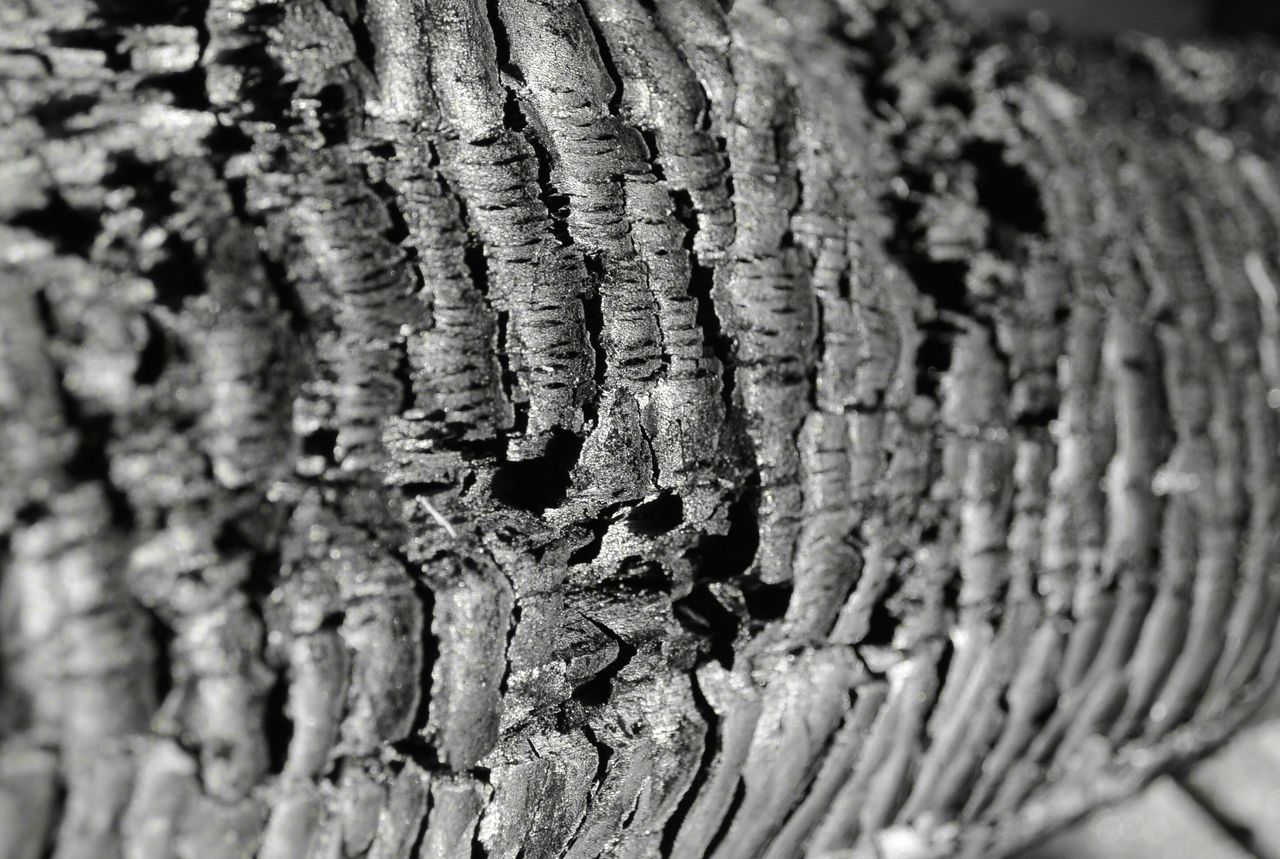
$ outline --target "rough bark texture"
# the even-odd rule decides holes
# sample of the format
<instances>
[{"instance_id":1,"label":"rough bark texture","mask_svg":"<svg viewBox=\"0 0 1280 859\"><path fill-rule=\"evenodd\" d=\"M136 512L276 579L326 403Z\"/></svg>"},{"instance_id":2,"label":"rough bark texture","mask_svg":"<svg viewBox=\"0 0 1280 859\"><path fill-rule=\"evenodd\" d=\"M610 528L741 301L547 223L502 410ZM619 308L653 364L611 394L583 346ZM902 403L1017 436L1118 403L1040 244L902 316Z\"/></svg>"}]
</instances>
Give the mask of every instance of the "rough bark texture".
<instances>
[{"instance_id":1,"label":"rough bark texture","mask_svg":"<svg viewBox=\"0 0 1280 859\"><path fill-rule=\"evenodd\" d=\"M1259 703L1277 673L1280 354L1280 188L1276 53L1133 39L1099 50L1063 47L1047 35L977 31L923 0L489 0L0 0L0 345L0 549L0 856L517 859L992 855L1016 846L1219 741Z\"/></svg>"}]
</instances>

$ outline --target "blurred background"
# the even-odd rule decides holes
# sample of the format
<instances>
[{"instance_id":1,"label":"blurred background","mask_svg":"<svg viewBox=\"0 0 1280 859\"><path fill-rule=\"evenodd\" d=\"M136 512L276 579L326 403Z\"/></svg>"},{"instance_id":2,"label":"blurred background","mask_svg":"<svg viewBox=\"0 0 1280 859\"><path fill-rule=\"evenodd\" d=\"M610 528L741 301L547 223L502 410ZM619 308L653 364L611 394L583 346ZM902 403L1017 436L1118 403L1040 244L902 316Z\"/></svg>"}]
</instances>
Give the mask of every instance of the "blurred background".
<instances>
[{"instance_id":1,"label":"blurred background","mask_svg":"<svg viewBox=\"0 0 1280 859\"><path fill-rule=\"evenodd\" d=\"M1280 0L963 0L970 6L996 13L1022 17L1037 11L1048 13L1065 28L1073 32L1095 34L1134 29L1170 36L1202 35L1206 33L1264 33L1280 36Z\"/></svg>"},{"instance_id":2,"label":"blurred background","mask_svg":"<svg viewBox=\"0 0 1280 859\"><path fill-rule=\"evenodd\" d=\"M1131 801L1103 810L1078 825L1024 852L1016 859L1280 859L1280 716L1280 712L1241 736L1213 757L1187 770L1163 776ZM1131 29L1172 37L1263 34L1274 39L1280 37L1280 0L959 0L976 11L1023 19L1034 13L1047 13L1064 31L1084 35L1100 35Z\"/></svg>"}]
</instances>

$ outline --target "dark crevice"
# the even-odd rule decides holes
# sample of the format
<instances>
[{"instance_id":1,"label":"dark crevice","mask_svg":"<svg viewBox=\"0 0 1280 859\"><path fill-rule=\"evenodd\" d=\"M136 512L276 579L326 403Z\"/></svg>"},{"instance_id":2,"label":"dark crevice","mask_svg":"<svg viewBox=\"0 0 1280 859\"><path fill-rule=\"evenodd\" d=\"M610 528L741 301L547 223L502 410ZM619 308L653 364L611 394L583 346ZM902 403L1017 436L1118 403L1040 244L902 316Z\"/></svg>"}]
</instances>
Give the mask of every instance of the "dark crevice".
<instances>
[{"instance_id":1,"label":"dark crevice","mask_svg":"<svg viewBox=\"0 0 1280 859\"><path fill-rule=\"evenodd\" d=\"M975 140L966 145L962 157L977 168L976 186L980 206L992 219L997 226L1006 225L1019 233L1040 236L1047 235L1047 216L1039 186L1022 165L1009 161L1006 147L989 141Z\"/></svg>"},{"instance_id":2,"label":"dark crevice","mask_svg":"<svg viewBox=\"0 0 1280 859\"><path fill-rule=\"evenodd\" d=\"M400 388L400 400L396 408L396 412L402 415L410 411L414 406L415 401L414 378L414 369L408 351L403 342L395 344L394 348L396 361L393 370L393 374Z\"/></svg>"},{"instance_id":3,"label":"dark crevice","mask_svg":"<svg viewBox=\"0 0 1280 859\"><path fill-rule=\"evenodd\" d=\"M487 16L495 46L495 59L498 70L522 85L525 81L522 72L512 63L509 38L506 31L506 27L500 12L498 0L487 0Z\"/></svg>"},{"instance_id":4,"label":"dark crevice","mask_svg":"<svg viewBox=\"0 0 1280 859\"><path fill-rule=\"evenodd\" d=\"M597 766L594 775L590 798L592 802L608 775L609 764L614 754L614 748L602 741L592 727L584 722L575 725L581 732L597 753ZM573 832L565 844L564 849L560 852L561 856L567 855L577 842L591 815L587 813L581 816L574 827Z\"/></svg>"},{"instance_id":5,"label":"dark crevice","mask_svg":"<svg viewBox=\"0 0 1280 859\"><path fill-rule=\"evenodd\" d=\"M287 672L280 672L268 691L264 704L263 731L268 750L271 772L277 773L282 772L286 761L288 749L294 733L293 721L289 714L289 697L290 679Z\"/></svg>"},{"instance_id":6,"label":"dark crevice","mask_svg":"<svg viewBox=\"0 0 1280 859\"><path fill-rule=\"evenodd\" d=\"M609 517L602 513L584 523L590 530L591 538L568 556L567 564L571 566L591 563L597 558L601 549L604 537L611 523Z\"/></svg>"},{"instance_id":7,"label":"dark crevice","mask_svg":"<svg viewBox=\"0 0 1280 859\"><path fill-rule=\"evenodd\" d=\"M539 191L539 198L546 210L551 233L562 247L571 247L574 243L568 225L568 218L570 201L568 195L559 191L552 180L551 173L553 161L549 147L537 125L528 124L528 118L519 105L514 93L509 93L508 98L509 109L520 113L524 118L522 135L534 153L537 170L537 183Z\"/></svg>"},{"instance_id":8,"label":"dark crevice","mask_svg":"<svg viewBox=\"0 0 1280 859\"><path fill-rule=\"evenodd\" d=\"M483 245L477 242L469 242L463 247L463 258L473 284L482 295L487 295L489 284L488 260Z\"/></svg>"},{"instance_id":9,"label":"dark crevice","mask_svg":"<svg viewBox=\"0 0 1280 859\"><path fill-rule=\"evenodd\" d=\"M128 498L110 479L110 458L108 451L113 435L111 417L86 414L72 394L60 385L60 393L67 423L76 429L77 445L73 454L63 467L67 476L72 483L95 483L99 486L108 505L112 524L123 533L131 533L136 523L135 511Z\"/></svg>"},{"instance_id":10,"label":"dark crevice","mask_svg":"<svg viewBox=\"0 0 1280 859\"><path fill-rule=\"evenodd\" d=\"M208 110L206 71L202 68L195 67L188 70L150 74L137 83L137 91L141 94L149 94L148 90L162 92L176 105L190 110Z\"/></svg>"},{"instance_id":11,"label":"dark crevice","mask_svg":"<svg viewBox=\"0 0 1280 859\"><path fill-rule=\"evenodd\" d=\"M589 741L597 751L597 768L594 777L594 782L597 786L603 783L608 772L609 763L614 753L614 749L608 744L603 742L589 725L583 724L580 728Z\"/></svg>"},{"instance_id":12,"label":"dark crevice","mask_svg":"<svg viewBox=\"0 0 1280 859\"><path fill-rule=\"evenodd\" d=\"M613 86L613 91L608 107L609 113L615 117L620 115L624 84L624 78L619 73L611 55L610 45L594 19L587 9L583 9L584 15L601 63Z\"/></svg>"},{"instance_id":13,"label":"dark crevice","mask_svg":"<svg viewBox=\"0 0 1280 859\"><path fill-rule=\"evenodd\" d=\"M893 644L900 622L899 618L893 610L897 585L902 584L896 576L889 589L874 602L869 616L865 636L856 644L874 647L889 647Z\"/></svg>"},{"instance_id":14,"label":"dark crevice","mask_svg":"<svg viewBox=\"0 0 1280 859\"><path fill-rule=\"evenodd\" d=\"M495 347L500 373L500 384L505 398L512 404L513 412L512 433L518 436L523 435L527 428L529 407L526 399L518 395L520 391L520 381L517 373L511 364L512 347L509 341L510 335L510 310L500 310L495 314L496 342Z\"/></svg>"},{"instance_id":15,"label":"dark crevice","mask_svg":"<svg viewBox=\"0 0 1280 859\"><path fill-rule=\"evenodd\" d=\"M673 856L674 845L684 822L710 776L719 751L718 734L719 717L702 692L695 678L691 685L692 700L705 725L702 757L693 779L663 829L659 855L666 857Z\"/></svg>"},{"instance_id":16,"label":"dark crevice","mask_svg":"<svg viewBox=\"0 0 1280 859\"><path fill-rule=\"evenodd\" d=\"M631 804L628 812L621 823L620 832L626 833L635 819L640 807L642 797L643 793L638 793Z\"/></svg>"},{"instance_id":17,"label":"dark crevice","mask_svg":"<svg viewBox=\"0 0 1280 859\"><path fill-rule=\"evenodd\" d=\"M198 296L205 291L205 285L203 261L197 258L193 248L175 234L170 234L164 244L165 255L145 272L156 287L156 303L174 312L180 311L187 300Z\"/></svg>"},{"instance_id":18,"label":"dark crevice","mask_svg":"<svg viewBox=\"0 0 1280 859\"><path fill-rule=\"evenodd\" d=\"M27 229L52 242L60 253L87 257L100 230L100 225L97 216L72 208L60 194L51 193L44 206L16 214L9 218L9 224L16 229Z\"/></svg>"},{"instance_id":19,"label":"dark crevice","mask_svg":"<svg viewBox=\"0 0 1280 859\"><path fill-rule=\"evenodd\" d=\"M659 150L656 135L652 130L646 129L640 129L639 131L648 151L647 156L647 160L651 171L655 177L660 181L665 181L666 177L665 173L659 162Z\"/></svg>"},{"instance_id":20,"label":"dark crevice","mask_svg":"<svg viewBox=\"0 0 1280 859\"><path fill-rule=\"evenodd\" d=\"M421 820L417 823L417 828L409 842L409 846L404 855L411 857L423 856L423 849L429 828L430 815L432 810L429 786L424 788L424 792L428 795L423 799L427 806ZM423 768L435 770L435 765Z\"/></svg>"},{"instance_id":21,"label":"dark crevice","mask_svg":"<svg viewBox=\"0 0 1280 859\"><path fill-rule=\"evenodd\" d=\"M174 630L157 615L150 611L145 611L149 634L148 638L153 647L153 658L151 663L153 686L156 701L163 702L171 692L174 683L173 648L175 637Z\"/></svg>"},{"instance_id":22,"label":"dark crevice","mask_svg":"<svg viewBox=\"0 0 1280 859\"><path fill-rule=\"evenodd\" d=\"M553 160L543 130L535 117L526 112L517 94L508 81L503 81L506 93L503 109L505 130L522 138L532 151L537 168L538 197L546 210L551 232L561 246L568 247L574 244L568 228L569 197L558 191L551 178ZM495 43L497 68L512 83L523 86L525 76L511 60L509 39L496 0L488 0L488 16Z\"/></svg>"},{"instance_id":23,"label":"dark crevice","mask_svg":"<svg viewBox=\"0 0 1280 859\"><path fill-rule=\"evenodd\" d=\"M787 612L793 589L791 582L775 583L766 583L751 579L745 579L741 585L747 612L751 619L759 623L766 623L783 618Z\"/></svg>"},{"instance_id":24,"label":"dark crevice","mask_svg":"<svg viewBox=\"0 0 1280 859\"><path fill-rule=\"evenodd\" d=\"M520 630L524 611L522 602L516 592L515 583L507 574L498 567L511 591L512 598L510 615L503 652L504 667L499 686L499 694L504 697L508 692L512 671L511 646Z\"/></svg>"},{"instance_id":25,"label":"dark crevice","mask_svg":"<svg viewBox=\"0 0 1280 859\"><path fill-rule=\"evenodd\" d=\"M133 0L95 0L95 5L102 20L113 24L151 26L173 25L178 26L197 26L208 6L207 0Z\"/></svg>"},{"instance_id":26,"label":"dark crevice","mask_svg":"<svg viewBox=\"0 0 1280 859\"><path fill-rule=\"evenodd\" d=\"M955 645L950 636L943 636L940 640L942 645L936 665L936 675L938 679L938 688L942 689L946 684L949 672L956 655Z\"/></svg>"},{"instance_id":27,"label":"dark crevice","mask_svg":"<svg viewBox=\"0 0 1280 859\"><path fill-rule=\"evenodd\" d=\"M411 239L412 235L404 214L401 208L399 196L394 188L386 182L368 180L367 187L380 199L391 225L382 234L383 238L407 251L411 260L417 262L418 256L416 246L405 247L405 243ZM419 290L421 287L421 277L415 277Z\"/></svg>"},{"instance_id":28,"label":"dark crevice","mask_svg":"<svg viewBox=\"0 0 1280 859\"><path fill-rule=\"evenodd\" d=\"M438 763L438 752L424 739L432 701L431 691L433 671L439 658L439 641L433 630L433 620L435 604L435 594L427 580L422 575L411 575L413 591L421 607L423 622L421 639L422 649L422 675L418 682L422 691L412 723L412 727L402 742L409 743L415 750L410 756L420 763ZM430 751L425 755L421 747L427 747Z\"/></svg>"},{"instance_id":29,"label":"dark crevice","mask_svg":"<svg viewBox=\"0 0 1280 859\"><path fill-rule=\"evenodd\" d=\"M377 46L368 25L368 10L369 0L353 0L355 14L351 16L343 15L344 21L350 32L354 43L356 60L362 64L365 68L371 71L377 68Z\"/></svg>"},{"instance_id":30,"label":"dark crevice","mask_svg":"<svg viewBox=\"0 0 1280 859\"><path fill-rule=\"evenodd\" d=\"M571 483L571 472L576 464L583 442L575 434L557 428L552 432L543 456L505 463L496 469L492 481L492 492L496 500L511 507L530 512L541 513L563 501L566 497Z\"/></svg>"},{"instance_id":31,"label":"dark crevice","mask_svg":"<svg viewBox=\"0 0 1280 859\"><path fill-rule=\"evenodd\" d=\"M583 404L584 415L589 422L597 419L600 398L606 387L607 365L607 357L604 343L605 325L601 291L606 274L603 269L604 263L599 257L593 255L585 258L586 267L593 287L582 299L585 332L592 350L594 391L592 396L588 397Z\"/></svg>"},{"instance_id":32,"label":"dark crevice","mask_svg":"<svg viewBox=\"0 0 1280 859\"><path fill-rule=\"evenodd\" d=\"M707 641L707 653L727 670L732 670L736 653L735 648L741 621L735 613L714 595L706 581L695 584L688 595L673 602L673 615L684 629Z\"/></svg>"},{"instance_id":33,"label":"dark crevice","mask_svg":"<svg viewBox=\"0 0 1280 859\"><path fill-rule=\"evenodd\" d=\"M919 322L921 337L916 354L916 393L938 401L941 396L941 382L951 365L955 340L959 333L955 326L943 319L935 318ZM918 285L923 281L916 280Z\"/></svg>"},{"instance_id":34,"label":"dark crevice","mask_svg":"<svg viewBox=\"0 0 1280 859\"><path fill-rule=\"evenodd\" d=\"M140 386L151 385L158 381L169 362L169 344L162 328L151 315L142 315L146 333L142 348L139 352L133 379Z\"/></svg>"},{"instance_id":35,"label":"dark crevice","mask_svg":"<svg viewBox=\"0 0 1280 859\"><path fill-rule=\"evenodd\" d=\"M779 239L778 246L784 260L788 258L787 251L799 250L807 255L806 250L798 246L793 228L797 217L804 205L804 192L803 179L794 155L794 142L797 135L794 91L788 89L776 116L773 131L774 152L778 169L778 177L789 179L795 183L794 197L788 206L785 230ZM806 259L796 267L802 272L813 270Z\"/></svg>"},{"instance_id":36,"label":"dark crevice","mask_svg":"<svg viewBox=\"0 0 1280 859\"><path fill-rule=\"evenodd\" d=\"M32 105L30 109L31 115L46 131L57 133L65 132L65 127L68 121L91 112L99 100L97 95L84 93L66 94L51 94L38 104Z\"/></svg>"},{"instance_id":37,"label":"dark crevice","mask_svg":"<svg viewBox=\"0 0 1280 859\"><path fill-rule=\"evenodd\" d=\"M690 275L688 293L696 302L696 321L702 332L704 345L720 364L722 375L722 395L726 414L732 413L733 401L736 381L734 348L731 338L726 334L716 309L714 296L715 274L713 267L698 263L694 250L695 238L698 228L696 210L689 192L682 189L672 189L671 194L676 216L685 228L683 246L688 253L690 264Z\"/></svg>"},{"instance_id":38,"label":"dark crevice","mask_svg":"<svg viewBox=\"0 0 1280 859\"><path fill-rule=\"evenodd\" d=\"M631 661L637 653L637 648L603 624L587 616L587 619L618 645L618 655L611 663L603 668L593 677L575 688L572 694L572 699L585 707L603 707L608 705L613 697L615 682L619 674Z\"/></svg>"},{"instance_id":39,"label":"dark crevice","mask_svg":"<svg viewBox=\"0 0 1280 859\"><path fill-rule=\"evenodd\" d=\"M503 109L503 125L506 130L514 133L523 134L529 126L526 118L519 104L517 96L513 89L507 88Z\"/></svg>"},{"instance_id":40,"label":"dark crevice","mask_svg":"<svg viewBox=\"0 0 1280 859\"><path fill-rule=\"evenodd\" d=\"M759 477L752 473L738 496L730 505L727 514L728 528L725 534L708 534L686 552L686 557L692 564L696 581L732 581L743 577L752 566L759 546L758 508L760 497Z\"/></svg>"},{"instance_id":41,"label":"dark crevice","mask_svg":"<svg viewBox=\"0 0 1280 859\"><path fill-rule=\"evenodd\" d=\"M129 57L120 50L123 35L119 28L111 26L102 26L92 29L56 30L50 32L46 37L50 45L56 47L100 52L105 59L105 68L116 73L126 71L130 68Z\"/></svg>"},{"instance_id":42,"label":"dark crevice","mask_svg":"<svg viewBox=\"0 0 1280 859\"><path fill-rule=\"evenodd\" d=\"M916 355L916 392L935 401L940 398L940 382L951 364L953 347L958 330L955 325L937 314L968 316L971 312L971 298L967 280L970 267L968 259L936 259L925 244L925 233L929 225L923 221L923 202L928 198L933 177L931 170L903 168L901 176L911 191L891 194L881 202L893 218L896 229L888 245L889 252L902 266L919 291L933 302L929 314L916 320L922 335Z\"/></svg>"},{"instance_id":43,"label":"dark crevice","mask_svg":"<svg viewBox=\"0 0 1280 859\"><path fill-rule=\"evenodd\" d=\"M973 93L965 86L958 82L943 85L934 95L934 103L940 108L952 108L961 114L967 116L971 115L976 106Z\"/></svg>"},{"instance_id":44,"label":"dark crevice","mask_svg":"<svg viewBox=\"0 0 1280 859\"><path fill-rule=\"evenodd\" d=\"M672 492L664 492L652 500L637 505L628 515L627 526L634 535L646 537L656 537L670 532L680 525L684 518L683 502L680 496Z\"/></svg>"},{"instance_id":45,"label":"dark crevice","mask_svg":"<svg viewBox=\"0 0 1280 859\"><path fill-rule=\"evenodd\" d=\"M618 565L615 575L609 582L607 587L610 591L636 594L641 593L670 593L671 581L661 564L633 555L622 560Z\"/></svg>"},{"instance_id":46,"label":"dark crevice","mask_svg":"<svg viewBox=\"0 0 1280 859\"><path fill-rule=\"evenodd\" d=\"M1059 416L1059 409L1056 401L1054 404L1041 407L1031 411L1021 411L1015 416L1014 427L1029 433L1036 433L1050 430Z\"/></svg>"},{"instance_id":47,"label":"dark crevice","mask_svg":"<svg viewBox=\"0 0 1280 859\"><path fill-rule=\"evenodd\" d=\"M301 452L304 457L322 457L330 467L337 464L337 443L338 433L336 429L326 428L317 429L303 436L301 440Z\"/></svg>"},{"instance_id":48,"label":"dark crevice","mask_svg":"<svg viewBox=\"0 0 1280 859\"><path fill-rule=\"evenodd\" d=\"M710 267L691 260L689 293L696 301L696 320L703 333L704 342L720 365L722 373L722 398L726 413L732 413L736 382L734 349L731 338L724 333L721 321L715 307L714 290L714 270Z\"/></svg>"},{"instance_id":49,"label":"dark crevice","mask_svg":"<svg viewBox=\"0 0 1280 859\"><path fill-rule=\"evenodd\" d=\"M318 91L315 96L319 129L327 147L346 145L350 138L349 125L356 114L348 103L348 89L340 84L329 84Z\"/></svg>"},{"instance_id":50,"label":"dark crevice","mask_svg":"<svg viewBox=\"0 0 1280 859\"><path fill-rule=\"evenodd\" d=\"M746 789L745 782L740 779L737 784L730 804L714 835L708 843L706 851L707 856L715 855L717 849L738 817L739 810L744 802Z\"/></svg>"},{"instance_id":51,"label":"dark crevice","mask_svg":"<svg viewBox=\"0 0 1280 859\"><path fill-rule=\"evenodd\" d=\"M141 209L147 215L148 223L158 223L180 212L175 199L175 183L169 179L169 174L161 168L132 155L119 155L115 159L110 170L103 178L104 187L127 188L131 204Z\"/></svg>"},{"instance_id":52,"label":"dark crevice","mask_svg":"<svg viewBox=\"0 0 1280 859\"><path fill-rule=\"evenodd\" d=\"M156 303L173 311L181 310L184 302L205 292L205 271L207 262L198 255L195 248L173 228L168 228L158 261L142 270L155 286ZM147 223L168 225L179 214L174 201L176 189L168 177L153 165L131 157L119 157L104 180L107 187L129 188L129 202L145 213ZM134 256L133 247L122 247L117 249L121 256Z\"/></svg>"}]
</instances>

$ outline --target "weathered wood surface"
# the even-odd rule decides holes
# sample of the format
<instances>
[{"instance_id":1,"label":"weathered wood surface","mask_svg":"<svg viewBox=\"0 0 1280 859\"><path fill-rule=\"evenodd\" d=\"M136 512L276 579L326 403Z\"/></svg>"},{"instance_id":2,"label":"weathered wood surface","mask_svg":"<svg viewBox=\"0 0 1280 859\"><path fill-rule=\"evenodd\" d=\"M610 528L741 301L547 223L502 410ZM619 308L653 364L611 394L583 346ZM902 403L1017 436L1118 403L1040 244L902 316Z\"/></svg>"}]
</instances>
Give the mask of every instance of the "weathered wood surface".
<instances>
[{"instance_id":1,"label":"weathered wood surface","mask_svg":"<svg viewBox=\"0 0 1280 859\"><path fill-rule=\"evenodd\" d=\"M738 0L332 0L2 0L0 42L1 308L0 855L74 857L745 857L993 855L1016 847L1219 742L1256 707L1280 668L1277 567L1280 188L1275 53L1140 40L1083 52L1034 34L978 32L926 0Z\"/></svg>"}]
</instances>

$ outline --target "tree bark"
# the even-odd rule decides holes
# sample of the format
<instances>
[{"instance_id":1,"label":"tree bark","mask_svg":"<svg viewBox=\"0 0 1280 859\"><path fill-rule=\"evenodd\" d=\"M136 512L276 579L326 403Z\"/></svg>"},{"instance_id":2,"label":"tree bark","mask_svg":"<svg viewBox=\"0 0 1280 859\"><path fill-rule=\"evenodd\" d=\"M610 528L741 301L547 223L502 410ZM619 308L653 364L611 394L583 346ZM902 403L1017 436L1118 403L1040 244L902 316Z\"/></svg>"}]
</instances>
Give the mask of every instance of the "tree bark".
<instances>
[{"instance_id":1,"label":"tree bark","mask_svg":"<svg viewBox=\"0 0 1280 859\"><path fill-rule=\"evenodd\" d=\"M0 494L0 856L34 857L567 857L989 856L1009 851L1218 743L1260 704L1277 674L1280 340L1277 55L1267 47L1184 46L1134 37L1101 49L979 27L924 0L253 0L10 0L0 8L1 109Z\"/></svg>"}]
</instances>

